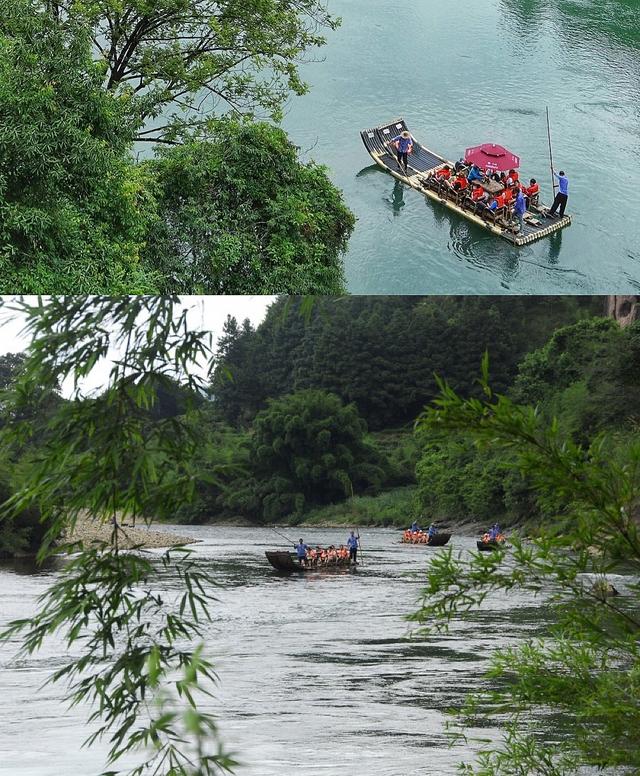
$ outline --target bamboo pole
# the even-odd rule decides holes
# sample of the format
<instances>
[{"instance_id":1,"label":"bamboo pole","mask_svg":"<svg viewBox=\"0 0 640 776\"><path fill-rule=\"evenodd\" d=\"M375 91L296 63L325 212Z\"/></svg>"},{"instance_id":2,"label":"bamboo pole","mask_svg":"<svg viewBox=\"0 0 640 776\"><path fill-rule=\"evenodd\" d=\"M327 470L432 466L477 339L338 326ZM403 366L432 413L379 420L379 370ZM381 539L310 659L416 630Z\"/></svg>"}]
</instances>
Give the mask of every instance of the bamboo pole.
<instances>
[{"instance_id":1,"label":"bamboo pole","mask_svg":"<svg viewBox=\"0 0 640 776\"><path fill-rule=\"evenodd\" d=\"M546 116L548 135L549 154L552 185L553 197L555 200L557 185L555 181L553 160L552 151L552 147L550 127L549 109L547 105L546 110Z\"/></svg>"}]
</instances>

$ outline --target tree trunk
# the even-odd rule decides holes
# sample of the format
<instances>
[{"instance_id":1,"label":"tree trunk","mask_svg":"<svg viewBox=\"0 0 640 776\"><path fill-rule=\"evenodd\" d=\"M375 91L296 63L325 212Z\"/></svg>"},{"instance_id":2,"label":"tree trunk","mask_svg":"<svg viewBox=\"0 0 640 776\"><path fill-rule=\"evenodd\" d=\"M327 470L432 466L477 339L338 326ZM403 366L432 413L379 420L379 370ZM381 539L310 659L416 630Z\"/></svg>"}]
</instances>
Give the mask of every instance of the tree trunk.
<instances>
[{"instance_id":1,"label":"tree trunk","mask_svg":"<svg viewBox=\"0 0 640 776\"><path fill-rule=\"evenodd\" d=\"M607 315L615 319L623 327L629 325L635 321L640 319L640 296L607 296Z\"/></svg>"}]
</instances>

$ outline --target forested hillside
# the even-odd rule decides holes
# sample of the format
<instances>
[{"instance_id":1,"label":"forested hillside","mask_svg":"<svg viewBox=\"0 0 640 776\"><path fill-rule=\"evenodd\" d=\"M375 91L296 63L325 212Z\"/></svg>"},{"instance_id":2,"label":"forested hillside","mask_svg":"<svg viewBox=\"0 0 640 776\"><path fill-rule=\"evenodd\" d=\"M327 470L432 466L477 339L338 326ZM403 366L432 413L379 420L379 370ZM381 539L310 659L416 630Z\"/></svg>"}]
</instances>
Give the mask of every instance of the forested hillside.
<instances>
[{"instance_id":1,"label":"forested hillside","mask_svg":"<svg viewBox=\"0 0 640 776\"><path fill-rule=\"evenodd\" d=\"M235 521L344 522L402 524L411 518L519 522L562 516L562 505L542 504L506 455L491 447L478 448L462 433L435 440L426 430L413 431L416 419L439 392L436 374L465 396L480 396L478 378L483 354L488 353L491 387L523 405L537 406L547 419L555 416L564 435L586 445L605 432L612 456L621 456L640 423L640 321L623 328L614 320L603 316L603 297L356 298L277 299L258 329L229 317L219 344L219 353L208 394L194 393L170 378L153 387L158 396L138 420L151 438L157 423L190 428L200 440L187 472L194 485L194 499L181 505L173 519L184 522ZM40 406L39 431L18 447L4 448L3 479L6 493L45 444L49 419L68 403L53 389ZM38 542L32 515L25 515L18 542L0 538L7 551ZM1 362L0 378L10 397L12 378L21 368L21 356L5 356ZM2 403L2 425L15 421L8 404Z\"/></svg>"},{"instance_id":2,"label":"forested hillside","mask_svg":"<svg viewBox=\"0 0 640 776\"><path fill-rule=\"evenodd\" d=\"M544 344L557 328L588 316L604 314L604 300L600 297L358 297L318 299L308 311L307 302L291 297L279 299L270 309L266 319L255 332L247 321L241 325L229 318L220 346L220 361L211 386L215 403L225 421L235 426L246 427L268 399L306 388L319 388L339 395L346 402L354 402L372 431L411 423L422 408L437 392L434 374L442 374L461 393L474 393L477 372L483 352L489 350L492 366L492 384L501 392L511 385L523 355Z\"/></svg>"}]
</instances>

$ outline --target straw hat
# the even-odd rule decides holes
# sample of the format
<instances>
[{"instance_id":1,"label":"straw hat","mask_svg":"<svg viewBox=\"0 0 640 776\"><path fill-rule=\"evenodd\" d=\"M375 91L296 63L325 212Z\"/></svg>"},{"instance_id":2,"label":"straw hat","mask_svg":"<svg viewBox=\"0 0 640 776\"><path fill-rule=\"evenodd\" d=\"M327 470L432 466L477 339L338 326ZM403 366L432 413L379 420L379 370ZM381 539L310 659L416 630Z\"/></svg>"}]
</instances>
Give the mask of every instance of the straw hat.
<instances>
[{"instance_id":1,"label":"straw hat","mask_svg":"<svg viewBox=\"0 0 640 776\"><path fill-rule=\"evenodd\" d=\"M410 138L410 133L406 130L402 132L401 135L404 138Z\"/></svg>"}]
</instances>

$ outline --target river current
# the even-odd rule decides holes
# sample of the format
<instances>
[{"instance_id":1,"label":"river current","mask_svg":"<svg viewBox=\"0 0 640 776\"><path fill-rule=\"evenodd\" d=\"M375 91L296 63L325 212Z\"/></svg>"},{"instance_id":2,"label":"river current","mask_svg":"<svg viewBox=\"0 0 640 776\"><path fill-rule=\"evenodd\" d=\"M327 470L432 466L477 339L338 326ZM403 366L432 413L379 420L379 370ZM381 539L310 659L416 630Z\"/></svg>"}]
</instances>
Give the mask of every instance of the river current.
<instances>
[{"instance_id":1,"label":"river current","mask_svg":"<svg viewBox=\"0 0 640 776\"><path fill-rule=\"evenodd\" d=\"M325 164L359 220L345 259L348 289L357 294L500 294L637 293L640 288L640 199L637 195L640 142L640 7L637 0L425 0L409 4L379 0L328 0L329 9L344 20L341 29L329 34L329 44L302 71L311 88L309 95L290 100L284 126L306 157ZM569 209L575 223L554 236L518 249L408 188L371 163L358 132L403 116L419 142L445 157L456 160L466 148L485 142L501 143L521 156L523 176L540 181L544 200L549 202L551 189L545 108L550 110L555 165L570 178Z\"/></svg>"},{"instance_id":2,"label":"river current","mask_svg":"<svg viewBox=\"0 0 640 776\"><path fill-rule=\"evenodd\" d=\"M447 709L461 702L466 692L486 686L483 674L492 651L542 631L547 620L543 601L520 592L493 597L477 612L458 618L448 635L413 638L405 615L415 610L430 555L441 550L399 544L399 531L388 529L362 530L363 561L356 573L316 573L282 578L269 567L263 551L283 544L272 530L214 526L176 527L172 530L203 540L193 549L220 584L206 641L208 654L214 661L219 678L215 705L224 744L238 755L240 776L289 776L310 772L333 776L346 772L361 776L411 776L455 773L458 762L472 760L475 745L449 747L444 728ZM98 776L104 765L105 746L84 749L86 708L67 709L62 687L42 686L52 671L66 660L59 643L49 642L39 654L15 661L16 643L0 646L0 686L2 717L0 728L0 776ZM56 571L34 571L6 564L0 568L0 624L34 610L35 600L55 578ZM308 528L302 534L307 543L325 545L346 541L346 531ZM474 538L454 536L450 542L456 552L475 549ZM498 730L482 729L482 736L496 736ZM624 580L617 579L614 584L624 591Z\"/></svg>"}]
</instances>

